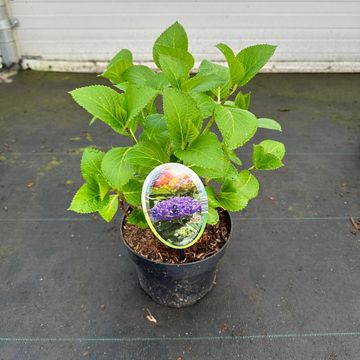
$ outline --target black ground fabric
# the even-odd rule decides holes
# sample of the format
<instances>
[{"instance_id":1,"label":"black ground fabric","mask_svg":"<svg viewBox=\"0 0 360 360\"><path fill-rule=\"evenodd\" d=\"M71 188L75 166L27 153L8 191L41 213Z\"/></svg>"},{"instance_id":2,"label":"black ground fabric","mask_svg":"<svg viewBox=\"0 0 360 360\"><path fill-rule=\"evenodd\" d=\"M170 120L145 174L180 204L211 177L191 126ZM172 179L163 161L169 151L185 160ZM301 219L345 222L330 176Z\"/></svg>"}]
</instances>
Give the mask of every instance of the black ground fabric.
<instances>
[{"instance_id":1,"label":"black ground fabric","mask_svg":"<svg viewBox=\"0 0 360 360\"><path fill-rule=\"evenodd\" d=\"M221 359L328 360L359 359L360 350L360 233L355 231L349 218L360 218L360 74L267 74L257 76L247 88L253 95L251 110L259 117L275 118L283 125L282 134L260 129L255 140L238 153L246 167L250 166L252 143L268 138L278 139L286 144L285 167L273 172L257 172L261 193L243 212L232 215L233 233L226 253L220 264L215 287L201 302L189 308L177 309L161 307L153 302L138 286L136 271L119 239L120 213L114 222L107 224L96 216L75 214L66 211L74 193L81 183L79 163L83 147L95 145L105 148L129 144L128 140L116 134L100 121L88 127L91 116L74 103L67 92L77 87L106 82L92 74L48 73L25 71L12 78L13 82L0 85L0 360L76 359L217 360ZM147 320L149 312L158 323Z\"/></svg>"}]
</instances>

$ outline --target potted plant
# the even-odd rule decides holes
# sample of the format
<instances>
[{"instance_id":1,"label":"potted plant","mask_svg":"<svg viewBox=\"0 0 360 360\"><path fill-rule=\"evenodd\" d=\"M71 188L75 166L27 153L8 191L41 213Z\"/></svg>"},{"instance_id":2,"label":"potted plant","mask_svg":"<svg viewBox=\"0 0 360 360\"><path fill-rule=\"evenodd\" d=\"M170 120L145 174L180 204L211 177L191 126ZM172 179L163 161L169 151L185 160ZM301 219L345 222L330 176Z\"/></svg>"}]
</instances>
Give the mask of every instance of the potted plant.
<instances>
[{"instance_id":1,"label":"potted plant","mask_svg":"<svg viewBox=\"0 0 360 360\"><path fill-rule=\"evenodd\" d=\"M224 54L227 66L216 64L207 60L201 61L197 74L191 75L195 60L188 50L188 40L185 29L177 21L158 37L153 47L153 59L159 70L155 71L144 65L134 65L131 51L122 49L111 61L101 76L110 80L114 87L98 85L79 88L69 92L74 100L92 115L91 125L99 119L121 136L127 137L133 142L132 146L113 147L106 152L92 147L85 149L81 161L81 172L85 182L75 194L69 209L78 213L89 213L98 212L105 221L111 221L120 208L124 216L122 224L122 237L131 257L136 263L141 286L156 301L161 304L179 307L192 304L201 298L212 288L218 261L223 255L230 236L231 224L228 212L243 210L251 199L258 195L259 184L254 173L261 170L273 170L283 166L282 160L285 154L285 146L277 141L266 139L257 144L253 144L252 164L245 168L236 152L253 137L259 128L281 131L281 127L275 120L257 117L249 111L251 93L242 93L241 88L253 78L273 55L276 46L261 44L245 48L235 55L230 47L222 43L215 46ZM205 231L199 241L187 249L180 251L166 246L157 239L148 227L141 204L141 193L145 178L155 167L165 163L181 163L192 169L203 180L208 200L208 216Z\"/></svg>"}]
</instances>

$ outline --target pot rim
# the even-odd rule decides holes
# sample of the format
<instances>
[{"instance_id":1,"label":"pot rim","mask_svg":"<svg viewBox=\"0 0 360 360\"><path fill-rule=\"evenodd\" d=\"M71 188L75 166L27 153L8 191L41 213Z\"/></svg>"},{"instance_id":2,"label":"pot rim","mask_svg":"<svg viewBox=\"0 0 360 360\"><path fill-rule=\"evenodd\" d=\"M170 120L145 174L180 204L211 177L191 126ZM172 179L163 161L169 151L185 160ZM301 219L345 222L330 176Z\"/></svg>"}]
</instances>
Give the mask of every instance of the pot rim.
<instances>
[{"instance_id":1,"label":"pot rim","mask_svg":"<svg viewBox=\"0 0 360 360\"><path fill-rule=\"evenodd\" d=\"M141 255L132 249L125 240L123 234L123 227L126 216L125 214L123 215L120 228L120 233L123 244L124 243L128 250L129 250L134 254L140 258L154 264L160 265L177 267L182 266L191 266L204 263L205 262L220 254L224 251L227 246L227 245L231 238L232 232L232 221L230 213L226 210L224 211L227 213L230 224L230 227L228 239L226 241L219 251L212 255L204 259L197 261L186 263L173 264L164 262L157 262L153 260L147 258L142 255Z\"/></svg>"}]
</instances>

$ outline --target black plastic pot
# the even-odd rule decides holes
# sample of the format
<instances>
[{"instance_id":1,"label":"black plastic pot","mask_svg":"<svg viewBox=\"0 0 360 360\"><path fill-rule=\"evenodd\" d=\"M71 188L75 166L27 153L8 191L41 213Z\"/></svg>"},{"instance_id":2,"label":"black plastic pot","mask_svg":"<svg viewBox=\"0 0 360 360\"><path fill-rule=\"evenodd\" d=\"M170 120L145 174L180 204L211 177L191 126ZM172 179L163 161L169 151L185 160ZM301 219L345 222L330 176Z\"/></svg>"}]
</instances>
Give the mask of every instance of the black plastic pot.
<instances>
[{"instance_id":1,"label":"black plastic pot","mask_svg":"<svg viewBox=\"0 0 360 360\"><path fill-rule=\"evenodd\" d=\"M213 255L203 260L195 262L182 264L176 264L158 263L148 259L138 254L132 249L129 246L123 238L121 225L121 236L131 258L135 262L140 285L145 292L156 302L162 305L178 308L191 305L195 303L205 296L213 287L215 281L218 263L224 254L230 239L231 231L231 220L229 214L226 212L230 226L230 231L229 238L221 249Z\"/></svg>"}]
</instances>

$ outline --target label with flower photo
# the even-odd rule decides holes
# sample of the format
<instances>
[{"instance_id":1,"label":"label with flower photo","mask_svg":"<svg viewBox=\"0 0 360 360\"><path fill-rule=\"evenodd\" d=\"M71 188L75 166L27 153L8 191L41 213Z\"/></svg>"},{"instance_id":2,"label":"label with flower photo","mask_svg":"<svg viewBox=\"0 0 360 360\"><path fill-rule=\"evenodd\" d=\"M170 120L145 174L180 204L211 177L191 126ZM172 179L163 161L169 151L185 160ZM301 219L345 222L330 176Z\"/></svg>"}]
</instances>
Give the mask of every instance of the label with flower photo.
<instances>
[{"instance_id":1,"label":"label with flower photo","mask_svg":"<svg viewBox=\"0 0 360 360\"><path fill-rule=\"evenodd\" d=\"M159 166L152 170L145 180L142 190L142 205L145 217L151 229L157 238L169 247L181 249L189 247L199 240L206 226L208 210L208 201L204 185L196 173L189 168L181 164L175 163L167 163Z\"/></svg>"}]
</instances>

